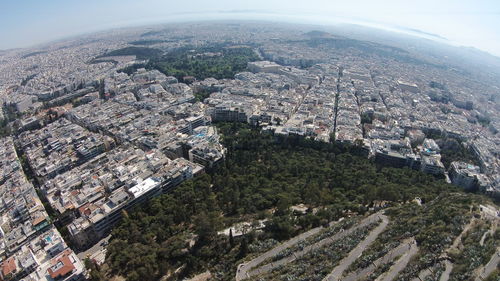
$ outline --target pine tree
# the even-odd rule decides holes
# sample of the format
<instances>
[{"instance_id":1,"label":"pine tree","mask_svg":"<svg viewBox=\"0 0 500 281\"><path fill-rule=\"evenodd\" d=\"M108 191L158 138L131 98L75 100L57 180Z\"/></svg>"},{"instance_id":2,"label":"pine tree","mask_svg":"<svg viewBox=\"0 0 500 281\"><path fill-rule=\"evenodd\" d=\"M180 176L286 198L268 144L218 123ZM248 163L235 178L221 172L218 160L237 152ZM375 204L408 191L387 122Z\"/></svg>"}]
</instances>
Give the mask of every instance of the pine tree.
<instances>
[{"instance_id":1,"label":"pine tree","mask_svg":"<svg viewBox=\"0 0 500 281\"><path fill-rule=\"evenodd\" d=\"M230 228L229 237L229 241L231 249L232 248L234 247L234 239L233 235L232 228Z\"/></svg>"},{"instance_id":2,"label":"pine tree","mask_svg":"<svg viewBox=\"0 0 500 281\"><path fill-rule=\"evenodd\" d=\"M244 237L241 242L240 247L239 257L241 258L247 255L249 249L248 248L248 242L246 237Z\"/></svg>"}]
</instances>

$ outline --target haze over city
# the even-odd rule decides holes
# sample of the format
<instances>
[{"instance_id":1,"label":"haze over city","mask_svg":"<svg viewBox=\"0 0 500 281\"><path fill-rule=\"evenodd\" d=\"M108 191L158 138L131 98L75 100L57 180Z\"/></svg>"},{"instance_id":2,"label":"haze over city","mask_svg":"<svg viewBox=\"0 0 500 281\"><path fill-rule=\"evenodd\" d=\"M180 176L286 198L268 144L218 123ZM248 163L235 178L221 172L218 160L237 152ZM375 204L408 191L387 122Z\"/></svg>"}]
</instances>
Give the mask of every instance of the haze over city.
<instances>
[{"instance_id":1,"label":"haze over city","mask_svg":"<svg viewBox=\"0 0 500 281\"><path fill-rule=\"evenodd\" d=\"M417 1L377 0L334 1L328 0L296 1L275 0L235 1L228 0L216 1L191 0L185 1L157 0L135 1L131 0L87 1L66 1L62 0L44 1L29 0L23 1L3 0L0 4L0 49L4 49L29 46L84 33L119 27L178 21L226 19L253 19L320 24L353 23L408 33L407 28L414 29L444 37L448 43L463 46L471 46L500 57L500 3L494 0L438 1L429 0Z\"/></svg>"},{"instance_id":2,"label":"haze over city","mask_svg":"<svg viewBox=\"0 0 500 281\"><path fill-rule=\"evenodd\" d=\"M0 281L452 281L500 281L500 70L499 5L492 1L318 1L227 1L90 0L0 1Z\"/></svg>"}]
</instances>

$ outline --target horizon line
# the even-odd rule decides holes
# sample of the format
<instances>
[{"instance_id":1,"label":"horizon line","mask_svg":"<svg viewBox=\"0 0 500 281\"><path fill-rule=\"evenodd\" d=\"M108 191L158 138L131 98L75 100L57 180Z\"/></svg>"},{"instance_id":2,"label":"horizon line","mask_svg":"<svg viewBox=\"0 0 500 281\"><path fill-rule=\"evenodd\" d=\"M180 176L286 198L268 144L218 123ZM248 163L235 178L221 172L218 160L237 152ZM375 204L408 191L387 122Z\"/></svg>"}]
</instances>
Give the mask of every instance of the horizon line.
<instances>
[{"instance_id":1,"label":"horizon line","mask_svg":"<svg viewBox=\"0 0 500 281\"><path fill-rule=\"evenodd\" d=\"M452 41L441 35L409 27L358 18L336 15L320 19L312 19L307 17L314 16L326 16L318 13L285 13L269 10L257 10L253 9L245 10L233 10L202 11L204 12L183 12L167 14L159 18L136 19L128 22L117 21L84 31L61 36L57 38L49 39L37 43L27 44L22 44L16 47L0 49L0 52L5 52L18 50L42 48L48 47L52 44L63 41L114 30L132 28L148 27L158 25L178 24L183 23L229 21L242 21L277 22L285 24L333 26L342 24L351 25L356 25L388 32L404 34L408 36L425 39L455 47L473 49L487 54L500 59L500 54L496 54L481 48ZM242 14L250 15L259 17L266 16L274 16L274 18L240 18ZM205 18L199 18L193 19L188 16L205 16ZM212 18L215 14L223 17ZM239 18L228 17L228 16L239 16ZM276 20L275 16L282 17Z\"/></svg>"}]
</instances>

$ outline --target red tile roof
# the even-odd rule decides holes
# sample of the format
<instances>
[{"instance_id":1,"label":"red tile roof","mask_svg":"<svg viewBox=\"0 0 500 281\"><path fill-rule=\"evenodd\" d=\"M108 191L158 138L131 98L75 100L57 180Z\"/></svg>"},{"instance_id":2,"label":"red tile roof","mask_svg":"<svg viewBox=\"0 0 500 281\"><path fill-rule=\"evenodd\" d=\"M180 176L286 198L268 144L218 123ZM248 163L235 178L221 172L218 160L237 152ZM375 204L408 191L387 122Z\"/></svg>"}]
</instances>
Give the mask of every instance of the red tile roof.
<instances>
[{"instance_id":1,"label":"red tile roof","mask_svg":"<svg viewBox=\"0 0 500 281\"><path fill-rule=\"evenodd\" d=\"M14 273L16 270L17 269L16 264L14 257L12 257L6 260L1 264L2 276L4 276L4 277L11 273Z\"/></svg>"},{"instance_id":2,"label":"red tile roof","mask_svg":"<svg viewBox=\"0 0 500 281\"><path fill-rule=\"evenodd\" d=\"M46 217L42 216L38 216L40 217L37 217L33 220L32 225L35 226L44 221L45 221Z\"/></svg>"},{"instance_id":3,"label":"red tile roof","mask_svg":"<svg viewBox=\"0 0 500 281\"><path fill-rule=\"evenodd\" d=\"M48 270L48 272L51 277L51 278L55 279L59 277L65 276L72 272L75 268L69 257L71 253L71 251L65 250L62 255L56 257L51 261L52 265Z\"/></svg>"}]
</instances>

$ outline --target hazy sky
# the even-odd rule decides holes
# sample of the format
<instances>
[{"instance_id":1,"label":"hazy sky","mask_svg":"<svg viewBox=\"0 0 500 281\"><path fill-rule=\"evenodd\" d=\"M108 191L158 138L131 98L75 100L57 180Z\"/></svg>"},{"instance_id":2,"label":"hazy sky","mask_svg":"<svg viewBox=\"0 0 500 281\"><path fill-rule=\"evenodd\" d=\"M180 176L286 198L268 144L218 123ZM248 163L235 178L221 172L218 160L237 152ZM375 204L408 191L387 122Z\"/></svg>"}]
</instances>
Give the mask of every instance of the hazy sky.
<instances>
[{"instance_id":1,"label":"hazy sky","mask_svg":"<svg viewBox=\"0 0 500 281\"><path fill-rule=\"evenodd\" d=\"M0 0L0 49L29 46L68 36L115 27L173 21L204 19L244 19L267 18L280 21L310 21L316 23L337 20L350 22L362 21L413 28L442 36L457 44L475 47L500 56L500 0L344 0L340 1L334 0L223 0L216 1L206 0L33 0ZM233 10L253 10L253 15L226 13ZM269 12L281 14L269 17Z\"/></svg>"}]
</instances>

